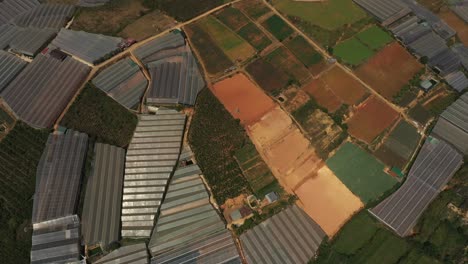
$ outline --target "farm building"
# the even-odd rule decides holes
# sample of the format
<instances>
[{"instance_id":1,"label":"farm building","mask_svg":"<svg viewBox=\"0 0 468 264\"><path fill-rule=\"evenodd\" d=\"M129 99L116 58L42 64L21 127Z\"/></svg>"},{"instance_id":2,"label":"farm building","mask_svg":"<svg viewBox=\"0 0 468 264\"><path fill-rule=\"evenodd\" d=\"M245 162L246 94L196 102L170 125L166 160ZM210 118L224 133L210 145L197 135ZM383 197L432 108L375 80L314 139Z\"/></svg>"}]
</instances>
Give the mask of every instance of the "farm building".
<instances>
[{"instance_id":1,"label":"farm building","mask_svg":"<svg viewBox=\"0 0 468 264\"><path fill-rule=\"evenodd\" d=\"M57 47L61 50L65 52L81 59L91 64L94 64L106 57L108 55L116 53L120 50L119 44L123 41L122 38L106 36L105 35L88 33L83 31L75 31L63 28L59 32L56 38L52 42L51 44Z\"/></svg>"},{"instance_id":2,"label":"farm building","mask_svg":"<svg viewBox=\"0 0 468 264\"><path fill-rule=\"evenodd\" d=\"M122 205L122 227L121 231L122 237L149 237L153 228L154 219L159 210L160 204L166 190L167 183L173 172L179 156L185 124L185 115L173 110L160 109L155 115L140 115L138 124L127 151L126 160Z\"/></svg>"},{"instance_id":3,"label":"farm building","mask_svg":"<svg viewBox=\"0 0 468 264\"><path fill-rule=\"evenodd\" d=\"M82 171L87 150L88 142L88 135L70 130L63 134L50 134L37 169L36 178L36 189L34 197L34 202L32 218L32 223L37 223L71 215L75 212L75 208L77 204Z\"/></svg>"},{"instance_id":4,"label":"farm building","mask_svg":"<svg viewBox=\"0 0 468 264\"><path fill-rule=\"evenodd\" d=\"M308 263L314 256L322 241L325 236L325 232L310 218L298 207L294 205L273 216L254 228L241 235L240 239L243 246L246 257L248 263L254 264L281 263Z\"/></svg>"},{"instance_id":5,"label":"farm building","mask_svg":"<svg viewBox=\"0 0 468 264\"><path fill-rule=\"evenodd\" d=\"M58 30L66 24L72 17L76 8L72 5L54 4L41 4L15 17L12 21L12 23L18 26L23 27L46 28L53 28Z\"/></svg>"},{"instance_id":6,"label":"farm building","mask_svg":"<svg viewBox=\"0 0 468 264\"><path fill-rule=\"evenodd\" d=\"M149 244L149 248L153 257L152 262L161 264L194 263L242 263L233 239L230 233L226 228L218 213L210 203L207 190L200 176L202 172L196 164L177 167L168 188L165 199L161 206L160 215ZM182 152L181 157L194 155L187 149Z\"/></svg>"},{"instance_id":7,"label":"farm building","mask_svg":"<svg viewBox=\"0 0 468 264\"><path fill-rule=\"evenodd\" d=\"M410 16L403 19L389 26L388 29L399 39L406 45L413 42L422 36L426 35L432 31L430 27L427 23L421 22L419 18L415 16Z\"/></svg>"},{"instance_id":8,"label":"farm building","mask_svg":"<svg viewBox=\"0 0 468 264\"><path fill-rule=\"evenodd\" d=\"M460 151L466 155L468 154L468 93L465 93L456 101L443 112L436 125L433 130L433 133L450 143L454 146Z\"/></svg>"},{"instance_id":9,"label":"farm building","mask_svg":"<svg viewBox=\"0 0 468 264\"><path fill-rule=\"evenodd\" d=\"M431 67L435 68L442 76L444 76L453 72L456 71L461 68L461 62L459 58L456 53L451 50L451 49L448 48L446 49L430 59L428 63Z\"/></svg>"},{"instance_id":10,"label":"farm building","mask_svg":"<svg viewBox=\"0 0 468 264\"><path fill-rule=\"evenodd\" d=\"M433 32L429 32L416 40L408 44L408 48L415 53L421 57L427 57L431 59L440 53L448 49L444 39L443 39L434 33Z\"/></svg>"},{"instance_id":11,"label":"farm building","mask_svg":"<svg viewBox=\"0 0 468 264\"><path fill-rule=\"evenodd\" d=\"M19 58L4 51L0 50L0 92L16 77L27 64L26 62Z\"/></svg>"},{"instance_id":12,"label":"farm building","mask_svg":"<svg viewBox=\"0 0 468 264\"><path fill-rule=\"evenodd\" d=\"M434 137L429 137L424 144L415 161L404 184L395 192L375 207L369 210L374 216L393 230L400 236L405 236L410 235L419 218L427 207L460 167L463 162L463 156L447 143Z\"/></svg>"},{"instance_id":13,"label":"farm building","mask_svg":"<svg viewBox=\"0 0 468 264\"><path fill-rule=\"evenodd\" d=\"M29 11L40 5L39 1L37 0L5 0L0 2L0 25L7 24L16 17Z\"/></svg>"},{"instance_id":14,"label":"farm building","mask_svg":"<svg viewBox=\"0 0 468 264\"><path fill-rule=\"evenodd\" d=\"M14 38L10 41L9 46L14 53L25 55L31 57L36 56L48 43L56 35L56 31L53 29L23 28L18 28Z\"/></svg>"},{"instance_id":15,"label":"farm building","mask_svg":"<svg viewBox=\"0 0 468 264\"><path fill-rule=\"evenodd\" d=\"M148 85L148 81L140 69L137 63L130 58L126 58L116 63L105 69L92 80L92 83L98 88L105 92L121 104L128 108L131 108L139 104L144 93Z\"/></svg>"},{"instance_id":16,"label":"farm building","mask_svg":"<svg viewBox=\"0 0 468 264\"><path fill-rule=\"evenodd\" d=\"M450 7L450 9L454 12L462 19L467 23L468 23L468 1L466 0L460 0L456 1L451 1L454 2Z\"/></svg>"},{"instance_id":17,"label":"farm building","mask_svg":"<svg viewBox=\"0 0 468 264\"><path fill-rule=\"evenodd\" d=\"M79 6L88 7L94 7L101 6L109 2L111 0L79 0L78 4Z\"/></svg>"},{"instance_id":18,"label":"farm building","mask_svg":"<svg viewBox=\"0 0 468 264\"><path fill-rule=\"evenodd\" d=\"M105 256L93 263L98 264L111 264L121 263L144 264L148 264L149 262L148 254L145 242L137 244L126 246L121 247L113 251Z\"/></svg>"},{"instance_id":19,"label":"farm building","mask_svg":"<svg viewBox=\"0 0 468 264\"><path fill-rule=\"evenodd\" d=\"M1 95L13 111L24 121L33 127L44 128L51 127L61 113L87 76L89 69L87 66L69 57L62 60L54 58L48 54L44 55L40 54L1 92Z\"/></svg>"},{"instance_id":20,"label":"farm building","mask_svg":"<svg viewBox=\"0 0 468 264\"><path fill-rule=\"evenodd\" d=\"M449 85L459 92L461 92L468 88L468 79L462 71L457 71L455 72L448 74L450 75L445 76L445 79Z\"/></svg>"},{"instance_id":21,"label":"farm building","mask_svg":"<svg viewBox=\"0 0 468 264\"><path fill-rule=\"evenodd\" d=\"M96 143L94 154L94 160L92 172L90 176L87 180L86 190L82 218L82 232L86 245L101 245L104 249L111 243L119 240L119 233L121 206L123 177L125 160L125 150L121 148L101 143Z\"/></svg>"},{"instance_id":22,"label":"farm building","mask_svg":"<svg viewBox=\"0 0 468 264\"><path fill-rule=\"evenodd\" d=\"M146 65L151 76L149 91L146 100L148 104L163 105L169 105L178 104L193 105L199 92L205 85L204 81L195 58L181 33L176 32L172 32L160 38L156 39L136 50L135 55Z\"/></svg>"},{"instance_id":23,"label":"farm building","mask_svg":"<svg viewBox=\"0 0 468 264\"><path fill-rule=\"evenodd\" d=\"M458 55L463 66L467 71L468 69L468 47L467 47L462 44L456 44L452 46L452 50Z\"/></svg>"},{"instance_id":24,"label":"farm building","mask_svg":"<svg viewBox=\"0 0 468 264\"><path fill-rule=\"evenodd\" d=\"M409 14L412 11L400 0L354 0L354 2L370 13L374 16L384 25L388 25L392 23Z\"/></svg>"},{"instance_id":25,"label":"farm building","mask_svg":"<svg viewBox=\"0 0 468 264\"><path fill-rule=\"evenodd\" d=\"M34 224L32 237L31 260L31 264L54 263L66 263L77 262L80 258L81 254L80 241L80 233L79 231L80 223L78 215L71 215L65 217L56 219Z\"/></svg>"}]
</instances>

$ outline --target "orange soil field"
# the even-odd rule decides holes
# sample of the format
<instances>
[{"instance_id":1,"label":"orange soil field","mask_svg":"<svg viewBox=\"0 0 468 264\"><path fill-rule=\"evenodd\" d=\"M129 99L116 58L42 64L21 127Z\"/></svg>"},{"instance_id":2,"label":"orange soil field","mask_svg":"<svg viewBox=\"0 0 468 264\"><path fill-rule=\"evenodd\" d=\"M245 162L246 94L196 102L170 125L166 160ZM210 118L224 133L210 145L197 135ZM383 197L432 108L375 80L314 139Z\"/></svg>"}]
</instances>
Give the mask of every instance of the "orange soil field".
<instances>
[{"instance_id":1,"label":"orange soil field","mask_svg":"<svg viewBox=\"0 0 468 264\"><path fill-rule=\"evenodd\" d=\"M335 97L342 103L353 105L359 102L366 94L366 88L346 72L340 68L336 66L326 72L317 79L314 80L303 89L308 92L323 106L327 108L330 107L331 112L336 106L336 102L327 103L327 98L331 98ZM334 95L326 96L325 92L330 92ZM317 94L317 97L313 94Z\"/></svg>"},{"instance_id":2,"label":"orange soil field","mask_svg":"<svg viewBox=\"0 0 468 264\"><path fill-rule=\"evenodd\" d=\"M307 93L314 97L315 100L322 106L326 108L329 112L333 112L340 108L342 104L342 103L341 99L334 94L326 85L321 85L321 81L314 80L303 88Z\"/></svg>"},{"instance_id":3,"label":"orange soil field","mask_svg":"<svg viewBox=\"0 0 468 264\"><path fill-rule=\"evenodd\" d=\"M234 118L239 119L243 125L248 125L259 120L262 116L275 107L275 103L259 88L243 74L237 74L233 76L225 79L215 84L212 89L215 96L219 99Z\"/></svg>"},{"instance_id":4,"label":"orange soil field","mask_svg":"<svg viewBox=\"0 0 468 264\"><path fill-rule=\"evenodd\" d=\"M392 100L394 95L398 93L402 87L408 83L412 78L422 67L420 63L398 43L394 42L383 49L374 56L366 63L360 66L355 72L357 76L371 86L374 90L383 95L387 99Z\"/></svg>"},{"instance_id":5,"label":"orange soil field","mask_svg":"<svg viewBox=\"0 0 468 264\"><path fill-rule=\"evenodd\" d=\"M352 117L348 121L349 133L353 136L367 143L371 143L374 139L397 120L400 114L392 108L385 102L373 96L372 96L360 105Z\"/></svg>"},{"instance_id":6,"label":"orange soil field","mask_svg":"<svg viewBox=\"0 0 468 264\"><path fill-rule=\"evenodd\" d=\"M333 173L327 166L323 166L316 175L303 183L295 192L299 199L298 205L302 207L307 214L324 230L329 237L333 237L346 222L359 210L364 206L360 199L353 194Z\"/></svg>"},{"instance_id":7,"label":"orange soil field","mask_svg":"<svg viewBox=\"0 0 468 264\"><path fill-rule=\"evenodd\" d=\"M468 28L467 24L454 13L450 10L440 12L439 15L446 23L457 31L457 34L463 44L466 46L468 45Z\"/></svg>"}]
</instances>

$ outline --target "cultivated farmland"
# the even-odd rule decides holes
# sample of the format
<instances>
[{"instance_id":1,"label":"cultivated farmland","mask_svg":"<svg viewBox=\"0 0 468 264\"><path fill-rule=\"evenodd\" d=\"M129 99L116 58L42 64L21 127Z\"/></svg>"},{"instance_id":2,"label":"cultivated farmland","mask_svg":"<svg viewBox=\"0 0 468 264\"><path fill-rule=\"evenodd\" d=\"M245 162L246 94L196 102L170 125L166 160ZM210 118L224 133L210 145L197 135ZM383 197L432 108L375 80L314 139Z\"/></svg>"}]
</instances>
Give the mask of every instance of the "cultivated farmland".
<instances>
[{"instance_id":1,"label":"cultivated farmland","mask_svg":"<svg viewBox=\"0 0 468 264\"><path fill-rule=\"evenodd\" d=\"M360 197L365 204L376 200L393 187L398 182L393 178L384 172L384 165L374 158L373 156L357 146L349 142L347 142L338 149L334 156L328 159L326 163L339 179L355 194Z\"/></svg>"},{"instance_id":2,"label":"cultivated farmland","mask_svg":"<svg viewBox=\"0 0 468 264\"><path fill-rule=\"evenodd\" d=\"M288 25L286 23L283 19L276 15L273 15L270 17L262 23L262 26L266 29L274 36L280 41L284 40L288 37L294 32L292 28Z\"/></svg>"},{"instance_id":3,"label":"cultivated farmland","mask_svg":"<svg viewBox=\"0 0 468 264\"><path fill-rule=\"evenodd\" d=\"M370 48L374 50L378 50L385 46L387 44L393 41L393 38L386 32L375 25L373 25L363 31L362 31L355 35L355 37L361 41L364 44Z\"/></svg>"},{"instance_id":4,"label":"cultivated farmland","mask_svg":"<svg viewBox=\"0 0 468 264\"><path fill-rule=\"evenodd\" d=\"M256 20L272 11L267 7L265 6L261 0L245 0L234 4L234 6L238 8L248 15L250 17L255 20Z\"/></svg>"},{"instance_id":5,"label":"cultivated farmland","mask_svg":"<svg viewBox=\"0 0 468 264\"><path fill-rule=\"evenodd\" d=\"M371 96L359 106L354 114L347 122L349 129L349 133L353 136L369 144L380 134L394 123L399 118L399 114L385 102L373 96Z\"/></svg>"},{"instance_id":6,"label":"cultivated farmland","mask_svg":"<svg viewBox=\"0 0 468 264\"><path fill-rule=\"evenodd\" d=\"M302 36L298 35L292 39L284 42L285 46L305 65L314 76L322 72L326 67L326 63L323 59L322 55L315 50L312 45L305 40Z\"/></svg>"},{"instance_id":7,"label":"cultivated farmland","mask_svg":"<svg viewBox=\"0 0 468 264\"><path fill-rule=\"evenodd\" d=\"M240 120L241 124L245 125L249 125L254 123L260 119L265 114L275 107L275 103L259 88L253 83L243 74L236 74L217 83L212 88L215 95L234 118Z\"/></svg>"},{"instance_id":8,"label":"cultivated farmland","mask_svg":"<svg viewBox=\"0 0 468 264\"><path fill-rule=\"evenodd\" d=\"M227 7L216 13L216 17L223 23L234 31L236 32L238 31L249 22L248 18L239 10L235 8L231 7Z\"/></svg>"},{"instance_id":9,"label":"cultivated farmland","mask_svg":"<svg viewBox=\"0 0 468 264\"><path fill-rule=\"evenodd\" d=\"M268 92L273 93L278 93L278 91L286 87L289 83L289 76L283 71L275 67L270 63L262 58L260 58L255 61L246 67L247 72L249 73L258 84L263 89ZM275 76L275 78L271 78L271 76Z\"/></svg>"},{"instance_id":10,"label":"cultivated farmland","mask_svg":"<svg viewBox=\"0 0 468 264\"><path fill-rule=\"evenodd\" d=\"M389 100L392 100L395 95L401 90L422 67L422 65L403 47L399 43L395 42L386 47L379 52L365 63L356 69L355 72L358 76L375 90Z\"/></svg>"},{"instance_id":11,"label":"cultivated farmland","mask_svg":"<svg viewBox=\"0 0 468 264\"><path fill-rule=\"evenodd\" d=\"M248 43L234 32L232 31L213 16L209 16L197 22L201 28L207 32L214 41L224 52L232 61L244 61L249 58L252 57L255 52L254 48Z\"/></svg>"},{"instance_id":12,"label":"cultivated farmland","mask_svg":"<svg viewBox=\"0 0 468 264\"><path fill-rule=\"evenodd\" d=\"M160 10L155 10L139 18L130 24L124 27L117 35L124 38L132 38L138 41L140 41L162 32L176 25L176 21L172 18L164 14Z\"/></svg>"},{"instance_id":13,"label":"cultivated farmland","mask_svg":"<svg viewBox=\"0 0 468 264\"><path fill-rule=\"evenodd\" d=\"M61 125L81 132L85 132L92 137L96 137L101 142L124 147L128 145L133 135L137 122L137 117L115 101L109 97L102 91L90 84L88 84L81 92L61 121Z\"/></svg>"},{"instance_id":14,"label":"cultivated farmland","mask_svg":"<svg viewBox=\"0 0 468 264\"><path fill-rule=\"evenodd\" d=\"M307 69L289 50L282 46L265 56L265 59L269 62L276 68L281 70L286 73L289 77L289 82L293 82L299 84L303 84L307 82L307 80L311 78L311 74ZM274 75L270 75L269 79L270 77Z\"/></svg>"},{"instance_id":15,"label":"cultivated farmland","mask_svg":"<svg viewBox=\"0 0 468 264\"><path fill-rule=\"evenodd\" d=\"M333 54L339 58L345 63L355 66L360 64L369 58L373 56L374 52L369 48L362 43L357 39L357 38L353 37L351 38L339 43L335 46L333 50Z\"/></svg>"},{"instance_id":16,"label":"cultivated farmland","mask_svg":"<svg viewBox=\"0 0 468 264\"><path fill-rule=\"evenodd\" d=\"M249 23L242 27L237 33L243 38L251 44L258 52L261 51L270 45L272 42L253 22L249 22Z\"/></svg>"},{"instance_id":17,"label":"cultivated farmland","mask_svg":"<svg viewBox=\"0 0 468 264\"><path fill-rule=\"evenodd\" d=\"M150 7L156 7L169 15L179 21L186 21L212 9L223 4L223 3L227 1L221 0L156 0L155 2L156 6L150 6L153 4L149 3ZM142 1L145 2L151 2L149 1Z\"/></svg>"}]
</instances>

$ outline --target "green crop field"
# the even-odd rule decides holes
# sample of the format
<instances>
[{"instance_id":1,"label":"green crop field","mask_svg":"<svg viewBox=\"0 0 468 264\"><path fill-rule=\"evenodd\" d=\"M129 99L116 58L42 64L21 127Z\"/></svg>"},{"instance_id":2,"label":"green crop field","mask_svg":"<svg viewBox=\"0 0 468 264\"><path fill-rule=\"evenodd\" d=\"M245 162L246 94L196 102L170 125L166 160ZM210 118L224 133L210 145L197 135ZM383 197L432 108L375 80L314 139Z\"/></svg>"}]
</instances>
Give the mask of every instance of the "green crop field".
<instances>
[{"instance_id":1,"label":"green crop field","mask_svg":"<svg viewBox=\"0 0 468 264\"><path fill-rule=\"evenodd\" d=\"M357 39L354 37L339 43L334 47L333 54L340 58L344 62L351 65L356 66L360 64L366 60L374 55L374 52L363 44Z\"/></svg>"},{"instance_id":2,"label":"green crop field","mask_svg":"<svg viewBox=\"0 0 468 264\"><path fill-rule=\"evenodd\" d=\"M375 234L379 228L374 224L372 217L367 212L363 212L358 214L347 224L344 227L340 232L334 243L334 249L338 252L345 254L350 255L355 253L367 243L368 243Z\"/></svg>"},{"instance_id":3,"label":"green crop field","mask_svg":"<svg viewBox=\"0 0 468 264\"><path fill-rule=\"evenodd\" d=\"M285 45L306 67L310 67L319 63L323 61L322 55L316 51L312 45L305 40L302 36L299 35L291 40L285 43Z\"/></svg>"},{"instance_id":4,"label":"green crop field","mask_svg":"<svg viewBox=\"0 0 468 264\"><path fill-rule=\"evenodd\" d=\"M262 198L266 194L272 191L272 186L279 187L277 180L271 172L269 168L263 160L252 143L249 143L235 153L235 156L247 179L254 192L256 193L257 197Z\"/></svg>"},{"instance_id":5,"label":"green crop field","mask_svg":"<svg viewBox=\"0 0 468 264\"><path fill-rule=\"evenodd\" d=\"M328 159L326 162L329 167L344 184L366 204L379 198L387 191L391 189L398 182L383 171L384 165L377 160L371 155L354 144L347 142L337 151L335 155Z\"/></svg>"},{"instance_id":6,"label":"green crop field","mask_svg":"<svg viewBox=\"0 0 468 264\"><path fill-rule=\"evenodd\" d=\"M31 198L35 191L36 169L46 143L48 135L47 131L34 129L19 121L10 132L0 143L0 188L1 192L0 199L0 257L2 263L30 263L31 238L32 234L30 226L31 222L33 202Z\"/></svg>"},{"instance_id":7,"label":"green crop field","mask_svg":"<svg viewBox=\"0 0 468 264\"><path fill-rule=\"evenodd\" d=\"M88 84L81 92L64 117L60 124L63 126L85 133L92 137L96 137L101 142L124 147L128 145L132 137L137 124L137 119L136 115L127 110L127 109L109 97L103 92L95 87L91 84Z\"/></svg>"},{"instance_id":8,"label":"green crop field","mask_svg":"<svg viewBox=\"0 0 468 264\"><path fill-rule=\"evenodd\" d=\"M219 20L230 28L234 31L237 31L244 26L249 22L249 19L238 9L231 7L226 7L216 14L216 16Z\"/></svg>"},{"instance_id":9,"label":"green crop field","mask_svg":"<svg viewBox=\"0 0 468 264\"><path fill-rule=\"evenodd\" d=\"M363 43L372 49L377 51L383 47L387 44L393 41L393 38L386 32L377 26L374 25L363 31L358 33L355 37L357 38Z\"/></svg>"},{"instance_id":10,"label":"green crop field","mask_svg":"<svg viewBox=\"0 0 468 264\"><path fill-rule=\"evenodd\" d=\"M322 2L315 3L311 2L305 2L290 0L273 0L273 5L281 12L292 17L297 17L304 21L321 27L328 30L332 30L337 28L346 24L351 24L366 17L366 13L351 0L329 0Z\"/></svg>"},{"instance_id":11,"label":"green crop field","mask_svg":"<svg viewBox=\"0 0 468 264\"><path fill-rule=\"evenodd\" d=\"M292 28L282 19L278 16L277 15L273 15L263 22L262 25L264 27L276 37L279 41L283 41L284 40L294 32Z\"/></svg>"},{"instance_id":12,"label":"green crop field","mask_svg":"<svg viewBox=\"0 0 468 264\"><path fill-rule=\"evenodd\" d=\"M254 23L250 22L247 24L238 31L238 34L253 46L257 51L261 51L271 44L272 42Z\"/></svg>"}]
</instances>

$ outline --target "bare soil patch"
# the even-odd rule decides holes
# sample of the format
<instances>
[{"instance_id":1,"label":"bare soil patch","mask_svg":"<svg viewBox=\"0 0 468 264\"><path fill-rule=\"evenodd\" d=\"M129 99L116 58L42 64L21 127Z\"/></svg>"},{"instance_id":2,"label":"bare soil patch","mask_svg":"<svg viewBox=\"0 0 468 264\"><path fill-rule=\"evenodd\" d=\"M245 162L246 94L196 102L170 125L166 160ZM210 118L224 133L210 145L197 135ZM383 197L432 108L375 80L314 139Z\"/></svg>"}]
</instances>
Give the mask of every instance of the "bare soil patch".
<instances>
[{"instance_id":1,"label":"bare soil patch","mask_svg":"<svg viewBox=\"0 0 468 264\"><path fill-rule=\"evenodd\" d=\"M443 11L438 14L446 23L457 31L457 34L460 39L460 40L466 47L468 44L468 24L466 23L450 10L446 10L444 11Z\"/></svg>"}]
</instances>

